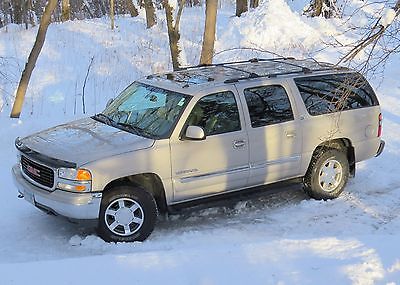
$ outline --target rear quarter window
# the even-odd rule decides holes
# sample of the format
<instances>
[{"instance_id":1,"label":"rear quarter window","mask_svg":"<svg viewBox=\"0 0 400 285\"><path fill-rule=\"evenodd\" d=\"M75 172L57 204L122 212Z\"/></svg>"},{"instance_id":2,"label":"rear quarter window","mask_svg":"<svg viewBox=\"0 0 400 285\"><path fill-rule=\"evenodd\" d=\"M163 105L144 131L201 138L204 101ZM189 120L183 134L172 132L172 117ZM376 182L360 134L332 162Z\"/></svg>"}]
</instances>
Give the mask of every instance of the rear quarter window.
<instances>
[{"instance_id":1,"label":"rear quarter window","mask_svg":"<svg viewBox=\"0 0 400 285\"><path fill-rule=\"evenodd\" d=\"M373 106L377 106L379 104L375 94L372 88L362 75L355 73L347 73L345 74L340 74L317 76L297 78L294 80L309 113L314 116L324 114L346 110L356 109Z\"/></svg>"}]
</instances>

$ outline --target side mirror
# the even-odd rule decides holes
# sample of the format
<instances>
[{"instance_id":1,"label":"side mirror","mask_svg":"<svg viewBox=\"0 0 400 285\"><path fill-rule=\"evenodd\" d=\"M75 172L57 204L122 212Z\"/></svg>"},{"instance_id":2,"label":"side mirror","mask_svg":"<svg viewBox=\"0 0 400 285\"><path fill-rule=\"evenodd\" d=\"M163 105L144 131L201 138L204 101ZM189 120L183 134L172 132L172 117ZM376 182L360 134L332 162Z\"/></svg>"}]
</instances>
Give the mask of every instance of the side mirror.
<instances>
[{"instance_id":1,"label":"side mirror","mask_svg":"<svg viewBox=\"0 0 400 285\"><path fill-rule=\"evenodd\" d=\"M112 98L111 98L107 101L106 106L106 108L110 106L108 105L111 105L113 103L114 99Z\"/></svg>"},{"instance_id":2,"label":"side mirror","mask_svg":"<svg viewBox=\"0 0 400 285\"><path fill-rule=\"evenodd\" d=\"M203 128L202 128L198 126L188 126L185 133L184 139L191 140L205 140L206 136L204 131Z\"/></svg>"}]
</instances>

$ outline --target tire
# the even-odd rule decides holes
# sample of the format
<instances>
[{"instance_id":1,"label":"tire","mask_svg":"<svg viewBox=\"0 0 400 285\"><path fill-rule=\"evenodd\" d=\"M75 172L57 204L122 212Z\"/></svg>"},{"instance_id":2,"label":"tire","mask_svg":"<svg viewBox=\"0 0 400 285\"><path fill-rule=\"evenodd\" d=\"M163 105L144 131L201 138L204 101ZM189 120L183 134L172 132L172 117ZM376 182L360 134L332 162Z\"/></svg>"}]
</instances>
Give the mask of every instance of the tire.
<instances>
[{"instance_id":1,"label":"tire","mask_svg":"<svg viewBox=\"0 0 400 285\"><path fill-rule=\"evenodd\" d=\"M145 190L138 187L126 186L117 186L104 193L101 204L98 225L98 233L101 238L108 242L125 242L142 241L146 239L152 232L156 223L158 212L156 203L152 195Z\"/></svg>"},{"instance_id":2,"label":"tire","mask_svg":"<svg viewBox=\"0 0 400 285\"><path fill-rule=\"evenodd\" d=\"M307 194L314 199L321 200L335 199L342 193L349 177L349 163L346 155L340 151L335 149L319 148L314 154L304 179L304 189Z\"/></svg>"}]
</instances>

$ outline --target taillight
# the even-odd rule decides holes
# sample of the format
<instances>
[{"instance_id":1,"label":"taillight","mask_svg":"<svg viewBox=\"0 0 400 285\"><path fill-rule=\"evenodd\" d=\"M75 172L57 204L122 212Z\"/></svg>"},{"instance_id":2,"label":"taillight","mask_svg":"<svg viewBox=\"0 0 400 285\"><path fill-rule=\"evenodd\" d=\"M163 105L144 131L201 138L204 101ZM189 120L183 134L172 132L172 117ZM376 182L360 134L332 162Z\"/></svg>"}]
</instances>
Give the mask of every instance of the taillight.
<instances>
[{"instance_id":1,"label":"taillight","mask_svg":"<svg viewBox=\"0 0 400 285\"><path fill-rule=\"evenodd\" d=\"M381 137L382 133L382 121L383 117L381 113L380 112L378 119L379 119L378 132L377 136L380 137Z\"/></svg>"}]
</instances>

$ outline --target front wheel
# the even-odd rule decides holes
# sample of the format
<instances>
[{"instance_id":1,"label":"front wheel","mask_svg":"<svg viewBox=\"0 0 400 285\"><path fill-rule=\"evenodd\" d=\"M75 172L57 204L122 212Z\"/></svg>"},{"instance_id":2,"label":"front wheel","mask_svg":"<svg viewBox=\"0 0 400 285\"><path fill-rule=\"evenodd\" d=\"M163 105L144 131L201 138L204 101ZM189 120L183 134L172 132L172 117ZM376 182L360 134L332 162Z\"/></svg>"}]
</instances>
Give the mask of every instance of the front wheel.
<instances>
[{"instance_id":1,"label":"front wheel","mask_svg":"<svg viewBox=\"0 0 400 285\"><path fill-rule=\"evenodd\" d=\"M324 200L337 198L343 191L349 176L349 163L345 154L339 150L333 149L329 149L325 150L321 149L314 154L308 170L304 178L304 187L307 194L313 198L320 200L324 198Z\"/></svg>"},{"instance_id":2,"label":"front wheel","mask_svg":"<svg viewBox=\"0 0 400 285\"><path fill-rule=\"evenodd\" d=\"M157 217L157 208L156 203L152 195L143 189L135 187L123 186L118 186L104 193L101 204L98 229L99 234L105 241L120 242L143 241L150 235L154 228Z\"/></svg>"}]
</instances>

